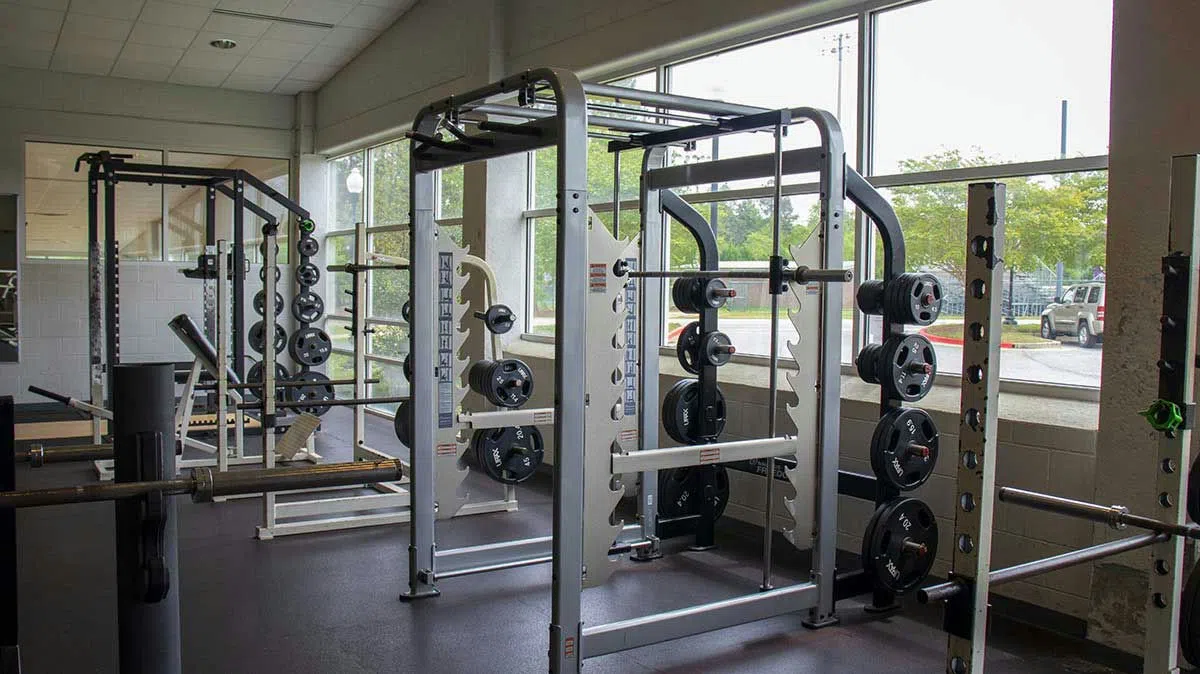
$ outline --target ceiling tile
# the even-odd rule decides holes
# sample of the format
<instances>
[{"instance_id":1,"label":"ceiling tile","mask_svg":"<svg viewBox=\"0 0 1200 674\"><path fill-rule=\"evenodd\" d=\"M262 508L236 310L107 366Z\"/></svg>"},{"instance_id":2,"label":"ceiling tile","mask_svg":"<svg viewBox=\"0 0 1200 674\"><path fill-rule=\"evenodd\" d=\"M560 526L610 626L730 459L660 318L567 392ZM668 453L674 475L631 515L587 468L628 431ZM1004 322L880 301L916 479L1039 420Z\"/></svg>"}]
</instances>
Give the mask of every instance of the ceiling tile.
<instances>
[{"instance_id":1,"label":"ceiling tile","mask_svg":"<svg viewBox=\"0 0 1200 674\"><path fill-rule=\"evenodd\" d=\"M127 20L133 20L137 18L146 0L89 0L85 2L76 2L70 5L70 12L82 14Z\"/></svg>"},{"instance_id":2,"label":"ceiling tile","mask_svg":"<svg viewBox=\"0 0 1200 674\"><path fill-rule=\"evenodd\" d=\"M301 80L288 78L281 81L274 89L274 93L292 95L306 91L315 91L320 88L321 82Z\"/></svg>"},{"instance_id":3,"label":"ceiling tile","mask_svg":"<svg viewBox=\"0 0 1200 674\"><path fill-rule=\"evenodd\" d=\"M339 66L319 63L311 63L303 62L299 64L287 74L289 78L313 81L319 81L324 82L337 72Z\"/></svg>"},{"instance_id":4,"label":"ceiling tile","mask_svg":"<svg viewBox=\"0 0 1200 674\"><path fill-rule=\"evenodd\" d=\"M353 10L341 21L339 25L361 28L373 28L379 30L387 28L400 13L399 9L392 7L381 7L363 4L358 6Z\"/></svg>"},{"instance_id":5,"label":"ceiling tile","mask_svg":"<svg viewBox=\"0 0 1200 674\"><path fill-rule=\"evenodd\" d=\"M257 57L266 58L273 58L298 61L306 56L313 48L311 44L298 43L275 40L262 39L251 49L250 54Z\"/></svg>"},{"instance_id":6,"label":"ceiling tile","mask_svg":"<svg viewBox=\"0 0 1200 674\"><path fill-rule=\"evenodd\" d=\"M243 57L243 53L236 53L232 50L228 51L219 51L208 46L192 46L184 54L177 65L181 67L214 70L222 70L227 73L232 71L240 62Z\"/></svg>"},{"instance_id":7,"label":"ceiling tile","mask_svg":"<svg viewBox=\"0 0 1200 674\"><path fill-rule=\"evenodd\" d=\"M349 2L345 1L317 0L292 0L282 13L283 17L326 23L336 24L343 20L357 5L357 1Z\"/></svg>"},{"instance_id":8,"label":"ceiling tile","mask_svg":"<svg viewBox=\"0 0 1200 674\"><path fill-rule=\"evenodd\" d=\"M54 49L59 36L56 32L30 31L19 31L5 26L0 28L0 42L5 48L52 52Z\"/></svg>"},{"instance_id":9,"label":"ceiling tile","mask_svg":"<svg viewBox=\"0 0 1200 674\"><path fill-rule=\"evenodd\" d=\"M367 29L355 28L343 26L337 26L319 43L324 46L355 48L362 47L375 38L379 31Z\"/></svg>"},{"instance_id":10,"label":"ceiling tile","mask_svg":"<svg viewBox=\"0 0 1200 674\"><path fill-rule=\"evenodd\" d=\"M6 44L0 46L0 64L17 67L43 69L48 68L52 55L52 51L42 51L11 48Z\"/></svg>"},{"instance_id":11,"label":"ceiling tile","mask_svg":"<svg viewBox=\"0 0 1200 674\"><path fill-rule=\"evenodd\" d=\"M184 49L132 43L126 43L119 56L119 61L132 61L161 64L172 67L176 64L184 53Z\"/></svg>"},{"instance_id":12,"label":"ceiling tile","mask_svg":"<svg viewBox=\"0 0 1200 674\"><path fill-rule=\"evenodd\" d=\"M272 21L224 15L212 14L202 28L203 31L225 34L231 37L244 36L257 37L262 36L272 24Z\"/></svg>"},{"instance_id":13,"label":"ceiling tile","mask_svg":"<svg viewBox=\"0 0 1200 674\"><path fill-rule=\"evenodd\" d=\"M115 62L115 58L102 58L86 55L66 53L58 49L52 58L50 68L57 71L103 75L107 74Z\"/></svg>"},{"instance_id":14,"label":"ceiling tile","mask_svg":"<svg viewBox=\"0 0 1200 674\"><path fill-rule=\"evenodd\" d=\"M312 49L310 53L302 60L306 62L340 66L349 61L357 52L357 50L344 48L319 46Z\"/></svg>"},{"instance_id":15,"label":"ceiling tile","mask_svg":"<svg viewBox=\"0 0 1200 674\"><path fill-rule=\"evenodd\" d=\"M16 4L32 7L54 10L66 11L70 3L70 0L17 0Z\"/></svg>"},{"instance_id":16,"label":"ceiling tile","mask_svg":"<svg viewBox=\"0 0 1200 674\"><path fill-rule=\"evenodd\" d=\"M274 76L268 76L241 74L235 72L228 77L222 85L222 88L235 89L262 92L271 92L280 81L282 77Z\"/></svg>"},{"instance_id":17,"label":"ceiling tile","mask_svg":"<svg viewBox=\"0 0 1200 674\"><path fill-rule=\"evenodd\" d=\"M123 56L118 59L111 72L112 76L143 80L158 81L166 81L173 69L172 65L128 60Z\"/></svg>"},{"instance_id":18,"label":"ceiling tile","mask_svg":"<svg viewBox=\"0 0 1200 674\"><path fill-rule=\"evenodd\" d=\"M146 23L180 27L185 28L198 29L207 21L212 9L200 6L183 4L176 2L166 2L162 0L147 0L138 20Z\"/></svg>"},{"instance_id":19,"label":"ceiling tile","mask_svg":"<svg viewBox=\"0 0 1200 674\"><path fill-rule=\"evenodd\" d=\"M133 25L132 21L85 15L72 12L67 14L61 30L60 45L80 39L98 39L120 41L124 41L131 31Z\"/></svg>"},{"instance_id":20,"label":"ceiling tile","mask_svg":"<svg viewBox=\"0 0 1200 674\"><path fill-rule=\"evenodd\" d=\"M76 37L70 40L60 39L55 52L56 56L62 54L85 57L91 57L101 60L111 61L115 60L121 50L124 43L120 41L81 37Z\"/></svg>"},{"instance_id":21,"label":"ceiling tile","mask_svg":"<svg viewBox=\"0 0 1200 674\"><path fill-rule=\"evenodd\" d=\"M134 26L128 38L128 42L166 47L187 48L197 35L197 31L193 29L144 23L139 21Z\"/></svg>"},{"instance_id":22,"label":"ceiling tile","mask_svg":"<svg viewBox=\"0 0 1200 674\"><path fill-rule=\"evenodd\" d=\"M219 0L175 0L179 3L214 8L219 4Z\"/></svg>"},{"instance_id":23,"label":"ceiling tile","mask_svg":"<svg viewBox=\"0 0 1200 674\"><path fill-rule=\"evenodd\" d=\"M326 38L333 31L329 29L312 26L297 25L278 22L273 22L263 35L264 38L298 43L315 44Z\"/></svg>"},{"instance_id":24,"label":"ceiling tile","mask_svg":"<svg viewBox=\"0 0 1200 674\"><path fill-rule=\"evenodd\" d=\"M168 78L169 82L180 84L215 87L220 85L229 74L229 70L218 70L202 69L177 66Z\"/></svg>"},{"instance_id":25,"label":"ceiling tile","mask_svg":"<svg viewBox=\"0 0 1200 674\"><path fill-rule=\"evenodd\" d=\"M258 58L251 56L244 59L234 70L234 74L273 77L277 80L288 74L297 64L295 61L275 59Z\"/></svg>"},{"instance_id":26,"label":"ceiling tile","mask_svg":"<svg viewBox=\"0 0 1200 674\"><path fill-rule=\"evenodd\" d=\"M221 0L218 7L225 9L274 15L280 15L290 0Z\"/></svg>"},{"instance_id":27,"label":"ceiling tile","mask_svg":"<svg viewBox=\"0 0 1200 674\"><path fill-rule=\"evenodd\" d=\"M0 4L0 25L9 26L16 30L33 30L47 32L57 32L63 22L64 12L31 7L26 7L4 4Z\"/></svg>"}]
</instances>

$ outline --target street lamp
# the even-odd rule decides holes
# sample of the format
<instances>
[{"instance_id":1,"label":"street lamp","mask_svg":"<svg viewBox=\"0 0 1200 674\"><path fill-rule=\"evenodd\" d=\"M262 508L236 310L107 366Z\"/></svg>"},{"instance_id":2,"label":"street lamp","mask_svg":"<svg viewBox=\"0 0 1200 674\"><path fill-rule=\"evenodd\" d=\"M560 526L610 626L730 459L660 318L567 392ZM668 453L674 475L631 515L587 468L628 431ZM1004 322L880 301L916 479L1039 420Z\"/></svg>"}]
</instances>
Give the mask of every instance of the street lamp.
<instances>
[{"instance_id":1,"label":"street lamp","mask_svg":"<svg viewBox=\"0 0 1200 674\"><path fill-rule=\"evenodd\" d=\"M362 193L364 186L364 179L360 170L358 167L352 167L350 172L346 179L346 188L350 194L358 194Z\"/></svg>"}]
</instances>

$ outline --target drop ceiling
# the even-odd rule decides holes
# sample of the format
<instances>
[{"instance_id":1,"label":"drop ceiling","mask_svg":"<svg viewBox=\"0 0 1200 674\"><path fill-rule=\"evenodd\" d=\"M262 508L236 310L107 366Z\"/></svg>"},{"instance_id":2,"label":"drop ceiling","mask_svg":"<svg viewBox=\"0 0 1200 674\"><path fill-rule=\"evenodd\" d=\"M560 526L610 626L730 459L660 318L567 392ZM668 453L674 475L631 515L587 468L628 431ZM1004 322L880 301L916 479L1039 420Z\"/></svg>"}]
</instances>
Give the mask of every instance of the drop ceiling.
<instances>
[{"instance_id":1,"label":"drop ceiling","mask_svg":"<svg viewBox=\"0 0 1200 674\"><path fill-rule=\"evenodd\" d=\"M0 0L0 65L110 76L162 82L284 94L315 90L411 6L414 0ZM221 38L237 42L233 49L220 50L209 44Z\"/></svg>"}]
</instances>

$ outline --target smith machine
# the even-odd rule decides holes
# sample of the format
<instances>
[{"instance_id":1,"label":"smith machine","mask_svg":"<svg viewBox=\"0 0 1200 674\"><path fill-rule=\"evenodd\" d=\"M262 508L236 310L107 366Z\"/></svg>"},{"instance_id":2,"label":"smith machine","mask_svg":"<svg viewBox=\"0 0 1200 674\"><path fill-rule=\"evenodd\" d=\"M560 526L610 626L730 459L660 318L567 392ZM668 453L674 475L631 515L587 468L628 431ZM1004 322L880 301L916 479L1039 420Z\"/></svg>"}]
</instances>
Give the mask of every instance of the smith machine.
<instances>
[{"instance_id":1,"label":"smith machine","mask_svg":"<svg viewBox=\"0 0 1200 674\"><path fill-rule=\"evenodd\" d=\"M932 276L904 273L904 248L899 223L885 200L845 162L840 127L830 114L809 107L777 110L580 82L572 72L551 68L532 70L425 107L413 122L411 157L412 357L439 366L414 372L408 424L412 434L410 578L405 600L438 595L437 580L550 561L554 576L549 656L552 672L578 671L584 659L808 608L812 628L834 623L836 599L874 590L876 607L891 608L896 594L916 588L933 564L937 525L930 516L911 537L872 535L871 531L905 531L926 505L898 495L928 479L937 453L895 419L930 389L936 370L931 344L902 326L932 324L940 310L941 292ZM455 263L442 252L434 216L433 171L544 147L557 147L556 405L554 409L554 514L552 535L447 551L434 546L435 522L457 498L455 472L467 447L458 441L455 392L463 374L450 351L454 294L449 286ZM626 552L636 561L660 557L664 527L659 472L689 470L692 492L705 505L688 517L699 548L712 545L711 525L723 504L721 472L725 465L751 470L762 460L772 475L777 457L791 467L780 474L796 491L788 510L796 525L784 533L796 547L813 550L812 581L774 588L769 533L764 540L763 581L751 595L585 628L580 611L582 590L605 582ZM882 387L880 446L892 452L872 476L838 475L841 285L852 278L842 267L844 200L848 196L877 228L884 248L884 279L860 284L859 307L884 317L886 339L859 356L861 374ZM726 414L715 371L736 349L717 328L717 310L732 293L719 279L739 276L767 280L772 302L769 403L763 439L720 442ZM773 252L766 271L721 271L715 237L709 224L672 190L684 186L754 178L774 178ZM642 151L641 235L633 241L617 240L588 209L586 150L589 133L610 139L610 152L625 151ZM836 500L839 491L880 503L865 539L873 541L863 570L835 574ZM813 236L784 255L779 219L783 175L816 174L822 221ZM669 392L659 415L657 358L667 278L676 278L670 296L680 310L700 315L676 347L681 363L698 379L684 379ZM665 166L667 148L730 133L773 133L774 153ZM800 309L789 313L800 339L789 347L797 369L787 377L798 404L787 407L796 435L777 432L779 296L790 290ZM663 234L667 216L683 224L702 251L699 271L666 269ZM630 474L640 483L638 522L628 525L613 515ZM784 151L785 129L810 122L820 134L820 145ZM524 411L496 412L497 425L527 423ZM660 424L682 447L657 448ZM900 466L897 478L886 480L891 466ZM765 480L769 505L775 480Z\"/></svg>"}]
</instances>

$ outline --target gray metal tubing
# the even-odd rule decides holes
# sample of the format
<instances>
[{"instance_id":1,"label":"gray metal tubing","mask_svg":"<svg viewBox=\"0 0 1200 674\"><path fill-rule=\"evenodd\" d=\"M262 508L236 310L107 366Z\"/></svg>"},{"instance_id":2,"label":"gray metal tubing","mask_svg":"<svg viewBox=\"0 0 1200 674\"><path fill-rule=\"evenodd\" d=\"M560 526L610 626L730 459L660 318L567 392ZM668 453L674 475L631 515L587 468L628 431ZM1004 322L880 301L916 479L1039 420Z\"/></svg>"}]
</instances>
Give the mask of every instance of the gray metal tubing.
<instances>
[{"instance_id":1,"label":"gray metal tubing","mask_svg":"<svg viewBox=\"0 0 1200 674\"><path fill-rule=\"evenodd\" d=\"M779 334L778 321L779 293L772 293L770 297L770 325L769 336L768 407L767 433L769 438L775 438L777 429L778 361L778 344ZM768 457L765 496L762 577L761 590L772 589L772 560L774 487L775 457ZM783 126L777 125L774 132L774 181L772 217L772 258L778 257L780 252L783 158Z\"/></svg>"},{"instance_id":2,"label":"gray metal tubing","mask_svg":"<svg viewBox=\"0 0 1200 674\"><path fill-rule=\"evenodd\" d=\"M554 560L552 555L542 556L468 568L458 569L433 574L432 580L435 582L446 579L469 575L499 571L510 569L549 563ZM615 546L610 550L610 554L622 554L643 547L648 547L653 543L649 541L639 541L633 543Z\"/></svg>"},{"instance_id":3,"label":"gray metal tubing","mask_svg":"<svg viewBox=\"0 0 1200 674\"><path fill-rule=\"evenodd\" d=\"M352 379L334 379L317 382L309 381L276 381L275 388L292 388L319 385L352 385L356 381ZM250 382L248 383L228 383L227 388L232 389L262 389L266 385L261 382ZM213 383L197 384L194 390L216 390L217 386ZM376 384L382 382L378 377L365 380L365 384Z\"/></svg>"},{"instance_id":4,"label":"gray metal tubing","mask_svg":"<svg viewBox=\"0 0 1200 674\"><path fill-rule=\"evenodd\" d=\"M588 115L588 126L596 126L629 133L651 133L671 130L678 127L651 123L637 120L594 115ZM533 120L551 118L555 116L554 111L497 104L484 104L471 107L471 111L492 115L508 116Z\"/></svg>"},{"instance_id":5,"label":"gray metal tubing","mask_svg":"<svg viewBox=\"0 0 1200 674\"><path fill-rule=\"evenodd\" d=\"M706 184L719 182L773 177L775 170L773 153L760 154L669 166L647 171L645 178L651 189L663 189ZM783 173L787 175L807 174L820 171L824 165L824 147L810 147L783 151Z\"/></svg>"},{"instance_id":6,"label":"gray metal tubing","mask_svg":"<svg viewBox=\"0 0 1200 674\"><path fill-rule=\"evenodd\" d=\"M769 109L684 96L647 91L611 85L592 83L584 83L584 92L590 95L601 96L628 101L635 101L644 106L657 107L718 116L739 116L765 112Z\"/></svg>"},{"instance_id":7,"label":"gray metal tubing","mask_svg":"<svg viewBox=\"0 0 1200 674\"><path fill-rule=\"evenodd\" d=\"M630 271L625 274L635 278L729 278L752 279L770 279L770 273L766 271L744 270L706 270L684 271L666 270L668 271ZM853 271L844 269L811 269L804 266L793 270L785 270L785 279L801 283L814 282L831 283L850 282L853 277Z\"/></svg>"},{"instance_id":8,"label":"gray metal tubing","mask_svg":"<svg viewBox=\"0 0 1200 674\"><path fill-rule=\"evenodd\" d=\"M314 400L291 402L276 402L275 409L295 409L313 407L325 407L350 406L404 402L409 400L410 396L393 396L391 397L369 398L337 399L324 401ZM242 403L237 405L237 409L261 409L265 403L260 402Z\"/></svg>"},{"instance_id":9,"label":"gray metal tubing","mask_svg":"<svg viewBox=\"0 0 1200 674\"><path fill-rule=\"evenodd\" d=\"M1147 533L1085 548L996 570L989 572L989 584L993 586L1016 581L1149 546L1169 539L1170 535L1163 533ZM917 598L922 604L947 600L967 588L965 582L950 581L922 589L917 592Z\"/></svg>"},{"instance_id":10,"label":"gray metal tubing","mask_svg":"<svg viewBox=\"0 0 1200 674\"><path fill-rule=\"evenodd\" d=\"M997 497L1004 502L1036 509L1108 524L1114 528L1129 526L1190 538L1200 539L1200 526L1193 524L1177 524L1137 515L1130 514L1125 507L1117 505L1107 506L1009 487L999 487L997 491Z\"/></svg>"},{"instance_id":11,"label":"gray metal tubing","mask_svg":"<svg viewBox=\"0 0 1200 674\"><path fill-rule=\"evenodd\" d=\"M351 273L352 274L364 271L393 270L408 270L410 265L404 264L376 265L367 265L345 264L343 265L327 265L326 271L333 272Z\"/></svg>"},{"instance_id":12,"label":"gray metal tubing","mask_svg":"<svg viewBox=\"0 0 1200 674\"><path fill-rule=\"evenodd\" d=\"M304 467L242 470L219 472L206 468L194 469L191 476L155 481L96 483L65 487L0 493L0 507L14 507L18 508L105 501L134 497L158 491L173 495L194 494L196 500L202 501L212 497L272 491L393 482L401 479L401 464L399 460L335 463Z\"/></svg>"},{"instance_id":13,"label":"gray metal tubing","mask_svg":"<svg viewBox=\"0 0 1200 674\"><path fill-rule=\"evenodd\" d=\"M603 112L644 116L649 116L686 122L692 124L719 126L719 121L709 118L701 118L688 115L682 115L660 111L652 111L639 108L606 104L589 101L587 107L589 111L593 110ZM541 103L556 104L553 98L536 98L535 102Z\"/></svg>"}]
</instances>

